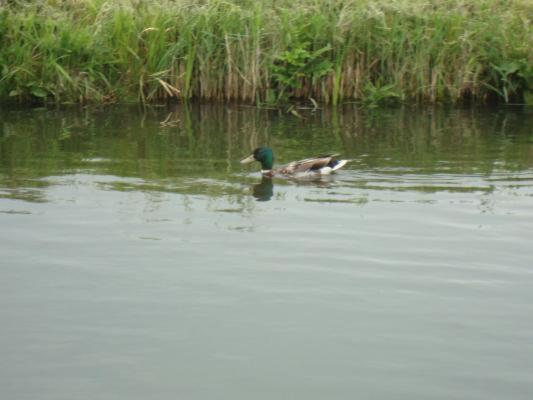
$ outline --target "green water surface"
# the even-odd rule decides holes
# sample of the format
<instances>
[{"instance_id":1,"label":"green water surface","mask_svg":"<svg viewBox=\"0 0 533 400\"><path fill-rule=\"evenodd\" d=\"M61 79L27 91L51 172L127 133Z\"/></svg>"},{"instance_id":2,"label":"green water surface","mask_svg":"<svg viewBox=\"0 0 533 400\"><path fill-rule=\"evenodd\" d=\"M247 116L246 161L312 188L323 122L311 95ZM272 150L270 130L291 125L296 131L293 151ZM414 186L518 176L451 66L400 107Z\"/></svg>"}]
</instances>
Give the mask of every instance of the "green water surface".
<instances>
[{"instance_id":1,"label":"green water surface","mask_svg":"<svg viewBox=\"0 0 533 400\"><path fill-rule=\"evenodd\" d=\"M0 110L0 383L2 399L409 399L532 399L533 382L533 111L521 108L472 110L408 109L361 111L351 105L335 110L298 110L302 118L279 110L204 105L144 108ZM243 167L238 162L260 144L274 148L277 164L333 151L352 161L334 176L318 179L261 179L258 164Z\"/></svg>"}]
</instances>

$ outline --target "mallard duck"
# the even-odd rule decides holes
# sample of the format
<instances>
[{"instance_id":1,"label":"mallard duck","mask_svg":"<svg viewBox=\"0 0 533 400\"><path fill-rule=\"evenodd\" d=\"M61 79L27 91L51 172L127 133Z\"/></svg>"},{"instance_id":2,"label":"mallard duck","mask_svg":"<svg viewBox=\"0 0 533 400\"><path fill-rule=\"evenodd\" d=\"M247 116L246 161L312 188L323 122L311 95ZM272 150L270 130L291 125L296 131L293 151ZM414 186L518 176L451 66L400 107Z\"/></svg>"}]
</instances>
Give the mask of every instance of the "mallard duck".
<instances>
[{"instance_id":1,"label":"mallard duck","mask_svg":"<svg viewBox=\"0 0 533 400\"><path fill-rule=\"evenodd\" d=\"M245 159L241 160L241 164L245 164L257 161L261 163L261 173L267 177L272 177L279 174L288 176L314 174L327 175L343 167L349 160L336 160L337 154L322 155L317 157L293 161L283 166L277 168L273 168L274 156L272 149L265 147L260 147L255 149L253 153Z\"/></svg>"}]
</instances>

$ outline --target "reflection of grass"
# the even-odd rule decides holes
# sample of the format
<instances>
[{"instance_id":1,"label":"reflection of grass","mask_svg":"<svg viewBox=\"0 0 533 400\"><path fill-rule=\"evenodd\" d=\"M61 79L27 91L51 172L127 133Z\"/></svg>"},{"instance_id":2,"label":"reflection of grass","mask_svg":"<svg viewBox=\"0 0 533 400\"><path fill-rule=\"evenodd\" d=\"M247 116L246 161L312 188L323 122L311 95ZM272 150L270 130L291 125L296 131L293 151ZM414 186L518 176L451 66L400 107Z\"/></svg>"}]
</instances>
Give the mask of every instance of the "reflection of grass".
<instances>
[{"instance_id":1,"label":"reflection of grass","mask_svg":"<svg viewBox=\"0 0 533 400\"><path fill-rule=\"evenodd\" d=\"M30 179L19 177L14 177L10 178L0 175L0 199L21 200L34 203L42 203L46 202L45 189L51 185L47 182L39 179Z\"/></svg>"},{"instance_id":2,"label":"reflection of grass","mask_svg":"<svg viewBox=\"0 0 533 400\"><path fill-rule=\"evenodd\" d=\"M415 185L409 186L391 186L369 185L362 185L359 187L368 190L394 191L399 192L415 192L434 193L439 192L462 193L481 192L490 193L494 191L494 186L445 186L433 185L419 186Z\"/></svg>"},{"instance_id":3,"label":"reflection of grass","mask_svg":"<svg viewBox=\"0 0 533 400\"><path fill-rule=\"evenodd\" d=\"M220 181L212 179L180 179L172 180L166 179L164 180L138 181L134 182L130 181L116 180L108 182L96 182L98 188L102 190L111 191L143 193L151 197L150 194L168 194L169 198L175 199L179 198L184 204L185 208L193 210L195 201L203 203L207 200L207 209L214 212L228 214L245 214L250 212L254 207L254 202L248 186L243 186L242 182L232 183L229 181ZM161 197L157 196L159 202Z\"/></svg>"},{"instance_id":4,"label":"reflection of grass","mask_svg":"<svg viewBox=\"0 0 533 400\"><path fill-rule=\"evenodd\" d=\"M211 180L183 180L178 183L158 182L138 182L140 183L118 181L114 182L100 182L98 186L104 190L113 190L125 192L129 191L142 192L155 192L190 195L205 195L211 197L215 197L237 195L243 195L244 191L242 187L224 182L219 182Z\"/></svg>"},{"instance_id":5,"label":"reflection of grass","mask_svg":"<svg viewBox=\"0 0 533 400\"><path fill-rule=\"evenodd\" d=\"M337 113L327 109L317 111L304 121L250 108L196 107L177 107L172 117L178 124L173 127L161 127L159 123L168 117L168 110L152 109L140 114L137 108L115 108L103 113L97 110L14 112L0 111L0 119L5 132L10 132L0 143L0 171L3 175L1 186L28 187L45 184L41 178L53 175L82 173L142 179L146 185L163 181L167 191L187 179L196 181L197 191L230 192L235 189L216 189L208 182L201 188L200 179L229 183L234 186L257 183L260 178L257 164L245 169L237 162L255 146L266 143L276 149L277 164L333 150L355 160L340 175L359 188L365 183L378 186L397 185L398 176L402 176L405 184L423 187L426 183L415 178L424 175L433 175L439 180L429 185L450 186L443 176L468 174L487 177L495 171L520 171L533 166L528 138L532 115L525 113L479 113L472 111L450 113L442 109L414 113L410 110L379 110L383 118L374 118L375 110L362 112L350 106ZM296 185L336 186L324 179L322 183L273 179L277 187ZM64 125L69 127L69 138L62 135ZM348 171L357 171L356 175L348 175Z\"/></svg>"},{"instance_id":6,"label":"reflection of grass","mask_svg":"<svg viewBox=\"0 0 533 400\"><path fill-rule=\"evenodd\" d=\"M22 188L17 188L13 189L3 189L0 193L0 199L20 200L35 203L43 203L47 202L46 198L43 191L34 189Z\"/></svg>"},{"instance_id":7,"label":"reflection of grass","mask_svg":"<svg viewBox=\"0 0 533 400\"><path fill-rule=\"evenodd\" d=\"M22 101L41 101L68 103L88 102L107 103L118 101L160 102L171 98L266 103L282 98L314 99L335 104L345 99L354 99L370 105L406 99L419 102L457 101L464 98L482 101L495 96L508 103L521 96L522 92L529 98L533 78L531 66L531 2L527 0L459 0L437 1L416 0L334 1L298 0L174 0L77 0L3 1L0 13L0 98Z\"/></svg>"}]
</instances>

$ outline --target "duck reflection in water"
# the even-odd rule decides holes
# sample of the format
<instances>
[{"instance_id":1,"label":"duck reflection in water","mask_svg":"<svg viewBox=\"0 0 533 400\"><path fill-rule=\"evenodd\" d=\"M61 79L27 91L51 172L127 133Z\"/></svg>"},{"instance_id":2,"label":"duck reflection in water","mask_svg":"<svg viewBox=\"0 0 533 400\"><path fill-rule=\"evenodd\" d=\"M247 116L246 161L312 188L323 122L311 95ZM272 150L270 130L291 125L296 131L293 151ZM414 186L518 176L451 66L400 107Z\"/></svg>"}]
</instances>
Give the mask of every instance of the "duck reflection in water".
<instances>
[{"instance_id":1,"label":"duck reflection in water","mask_svg":"<svg viewBox=\"0 0 533 400\"><path fill-rule=\"evenodd\" d=\"M258 201L268 201L272 198L273 194L273 184L272 179L263 176L261 182L252 186L253 192L253 197Z\"/></svg>"},{"instance_id":2,"label":"duck reflection in water","mask_svg":"<svg viewBox=\"0 0 533 400\"><path fill-rule=\"evenodd\" d=\"M274 194L274 188L273 179L269 178L265 176L262 176L261 182L256 184L252 185L252 194L254 198L258 201L270 201ZM289 186L292 184L298 186L313 186L319 188L331 188L331 183L335 180L330 176L314 176L316 177L305 179L291 179L285 180Z\"/></svg>"}]
</instances>

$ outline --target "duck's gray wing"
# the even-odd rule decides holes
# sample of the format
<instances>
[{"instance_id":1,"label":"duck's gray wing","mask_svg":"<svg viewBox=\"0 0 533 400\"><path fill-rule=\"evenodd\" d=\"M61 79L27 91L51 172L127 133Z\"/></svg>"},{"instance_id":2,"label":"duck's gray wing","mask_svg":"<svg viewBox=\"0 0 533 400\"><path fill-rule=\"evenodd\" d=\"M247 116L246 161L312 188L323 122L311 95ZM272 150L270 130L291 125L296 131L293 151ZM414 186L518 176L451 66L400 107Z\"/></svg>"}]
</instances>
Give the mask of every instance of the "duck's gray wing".
<instances>
[{"instance_id":1,"label":"duck's gray wing","mask_svg":"<svg viewBox=\"0 0 533 400\"><path fill-rule=\"evenodd\" d=\"M338 154L331 154L329 155L323 155L316 157L291 162L280 169L280 173L289 174L301 173L309 171L318 170L326 166L331 162L334 157L338 156Z\"/></svg>"}]
</instances>

